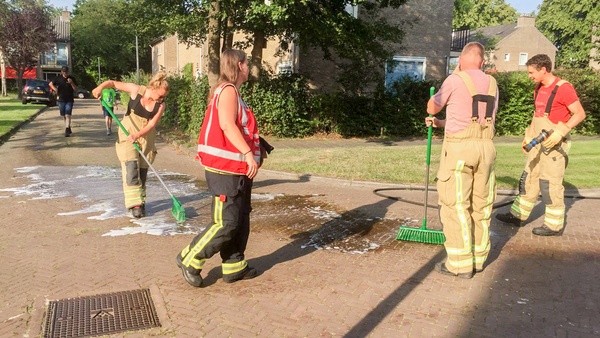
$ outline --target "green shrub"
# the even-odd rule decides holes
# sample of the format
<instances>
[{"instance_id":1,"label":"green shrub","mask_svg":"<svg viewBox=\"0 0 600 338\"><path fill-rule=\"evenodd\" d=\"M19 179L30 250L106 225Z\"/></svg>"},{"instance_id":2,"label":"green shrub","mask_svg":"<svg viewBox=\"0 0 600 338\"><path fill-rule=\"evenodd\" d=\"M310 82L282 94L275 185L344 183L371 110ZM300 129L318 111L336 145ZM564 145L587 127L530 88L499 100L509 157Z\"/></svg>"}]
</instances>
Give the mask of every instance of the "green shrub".
<instances>
[{"instance_id":1,"label":"green shrub","mask_svg":"<svg viewBox=\"0 0 600 338\"><path fill-rule=\"evenodd\" d=\"M401 79L387 89L381 84L369 97L338 92L322 93L311 92L306 79L298 74L276 76L264 74L258 82L249 82L241 87L242 97L255 113L261 134L283 137L303 137L318 133L335 133L345 137L424 137L427 131L424 125L429 89L433 85L438 91L441 81L417 81L407 78ZM178 131L193 141L197 138L207 105L206 101L209 90L207 77L194 81L190 73L183 76L172 76L168 78L171 89L166 99L167 111L161 121L161 126ZM530 124L533 113L533 90L535 85L524 72L494 73L499 87L500 98L496 124L497 135L523 135L525 128ZM600 133L600 78L598 73L584 70L559 70L557 74L574 84L588 117L576 128L575 133L590 135ZM444 129L434 129L435 134L442 135ZM145 74L142 83L147 83L150 77ZM437 117L444 118L444 111Z\"/></svg>"},{"instance_id":2,"label":"green shrub","mask_svg":"<svg viewBox=\"0 0 600 338\"><path fill-rule=\"evenodd\" d=\"M309 120L309 111L311 100L308 85L306 79L297 75L288 75L284 74L276 76L271 76L264 74L258 82L248 83L241 88L241 94L244 100L252 109L257 119L259 130L262 134L271 135L279 137L301 137L309 135L313 133L313 128Z\"/></svg>"},{"instance_id":3,"label":"green shrub","mask_svg":"<svg viewBox=\"0 0 600 338\"><path fill-rule=\"evenodd\" d=\"M555 72L556 75L572 83L578 94L581 103L586 113L586 117L574 131L574 133L585 135L596 135L600 133L600 71L594 71L587 69L560 69Z\"/></svg>"},{"instance_id":4,"label":"green shrub","mask_svg":"<svg viewBox=\"0 0 600 338\"><path fill-rule=\"evenodd\" d=\"M494 76L497 81L499 92L499 103L495 126L497 135L523 135L526 128L531 122L534 110L533 99L533 90L535 86L533 82L528 77L526 72L508 72L504 73L496 73Z\"/></svg>"}]
</instances>

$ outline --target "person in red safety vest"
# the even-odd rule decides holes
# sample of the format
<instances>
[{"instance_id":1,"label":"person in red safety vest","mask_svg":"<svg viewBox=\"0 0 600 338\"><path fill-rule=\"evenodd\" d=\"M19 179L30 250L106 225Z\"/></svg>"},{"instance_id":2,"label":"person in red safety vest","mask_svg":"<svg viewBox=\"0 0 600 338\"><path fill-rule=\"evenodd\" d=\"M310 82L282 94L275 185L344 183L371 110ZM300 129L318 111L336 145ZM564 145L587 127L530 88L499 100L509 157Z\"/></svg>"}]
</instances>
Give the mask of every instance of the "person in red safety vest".
<instances>
[{"instance_id":1,"label":"person in red safety vest","mask_svg":"<svg viewBox=\"0 0 600 338\"><path fill-rule=\"evenodd\" d=\"M549 135L541 144L533 147L527 154L527 162L519 183L519 193L511 207L510 212L496 215L497 219L507 224L520 227L524 226L534 207L540 192L545 206L545 212L543 224L532 229L533 234L541 236L561 236L564 230L565 209L563 179L568 160L568 153L571 146L570 131L583 121L586 115L573 86L568 82L559 78L552 74L552 61L546 54L537 54L527 61L528 76L537 84L534 92L535 112L530 126L526 129L523 145L527 145L545 130Z\"/></svg>"},{"instance_id":2,"label":"person in red safety vest","mask_svg":"<svg viewBox=\"0 0 600 338\"><path fill-rule=\"evenodd\" d=\"M250 231L251 191L253 180L257 173L261 162L261 150L257 125L253 112L242 99L238 90L242 84L248 80L249 69L246 54L240 50L230 49L223 51L220 60L220 77L217 84L211 89L209 105L205 114L198 141L198 157L205 168L205 175L208 188L212 195L212 222L186 246L176 257L176 261L182 272L184 279L191 285L199 288L202 284L201 271L206 261L217 253L221 255L223 280L229 283L256 277L258 273L254 267L249 267L244 255Z\"/></svg>"},{"instance_id":3,"label":"person in red safety vest","mask_svg":"<svg viewBox=\"0 0 600 338\"><path fill-rule=\"evenodd\" d=\"M445 128L445 132L441 158L436 180L440 217L446 239L444 245L447 257L445 261L436 263L434 270L442 274L462 278L472 278L475 272L482 272L490 249L490 219L496 192L495 171L496 150L493 141L495 116L498 105L498 89L495 79L481 71L484 61L484 48L480 43L472 42L464 46L459 59L459 68L444 81L439 91L431 97L427 105L427 112L432 115L438 114L446 106L446 119L442 120L432 117L426 118L426 124Z\"/></svg>"}]
</instances>

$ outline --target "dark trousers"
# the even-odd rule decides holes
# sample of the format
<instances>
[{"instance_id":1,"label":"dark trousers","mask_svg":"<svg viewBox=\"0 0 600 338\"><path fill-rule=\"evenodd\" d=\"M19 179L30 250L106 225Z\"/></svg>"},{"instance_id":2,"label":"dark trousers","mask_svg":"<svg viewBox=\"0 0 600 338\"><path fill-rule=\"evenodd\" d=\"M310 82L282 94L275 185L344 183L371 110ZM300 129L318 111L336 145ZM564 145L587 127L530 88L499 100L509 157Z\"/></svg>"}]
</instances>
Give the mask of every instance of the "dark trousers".
<instances>
[{"instance_id":1,"label":"dark trousers","mask_svg":"<svg viewBox=\"0 0 600 338\"><path fill-rule=\"evenodd\" d=\"M253 181L244 175L229 175L216 173L206 170L206 180L209 190L212 194L212 221L200 234L196 236L187 247L183 249L181 253L183 265L192 273L199 273L207 259L220 252L224 271L238 272L247 265L244 254L247 244L250 230L249 217L251 209L251 190Z\"/></svg>"}]
</instances>

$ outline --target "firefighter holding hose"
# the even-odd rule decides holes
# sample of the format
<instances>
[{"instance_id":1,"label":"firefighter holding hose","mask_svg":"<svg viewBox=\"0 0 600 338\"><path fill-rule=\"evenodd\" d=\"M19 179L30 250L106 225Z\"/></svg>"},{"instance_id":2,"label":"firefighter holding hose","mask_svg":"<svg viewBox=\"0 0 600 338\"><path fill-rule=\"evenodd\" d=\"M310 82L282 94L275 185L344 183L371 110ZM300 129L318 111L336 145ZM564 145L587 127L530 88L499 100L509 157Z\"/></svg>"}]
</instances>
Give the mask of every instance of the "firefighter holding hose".
<instances>
[{"instance_id":1,"label":"firefighter holding hose","mask_svg":"<svg viewBox=\"0 0 600 338\"><path fill-rule=\"evenodd\" d=\"M537 54L527 61L528 76L536 83L534 93L535 111L531 124L526 130L523 146L525 150L530 149L527 153L527 159L524 171L519 181L519 193L511 207L510 212L496 215L497 219L505 223L520 227L525 225L538 197L541 193L545 209L544 221L541 226L533 228L533 234L541 236L561 236L564 230L565 209L563 180L568 158L568 152L571 145L570 136L570 131L583 121L586 115L573 86L568 82L552 74L552 61L546 54ZM539 146L526 146L537 139L544 139Z\"/></svg>"}]
</instances>

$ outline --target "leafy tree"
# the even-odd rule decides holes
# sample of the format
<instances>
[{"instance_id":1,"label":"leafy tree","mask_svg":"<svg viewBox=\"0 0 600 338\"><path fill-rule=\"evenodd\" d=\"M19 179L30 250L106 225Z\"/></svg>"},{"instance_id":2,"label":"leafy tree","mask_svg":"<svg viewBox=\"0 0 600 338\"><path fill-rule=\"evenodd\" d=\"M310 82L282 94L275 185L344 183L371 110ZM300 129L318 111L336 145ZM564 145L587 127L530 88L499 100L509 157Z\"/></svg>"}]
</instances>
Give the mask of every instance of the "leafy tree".
<instances>
[{"instance_id":1,"label":"leafy tree","mask_svg":"<svg viewBox=\"0 0 600 338\"><path fill-rule=\"evenodd\" d=\"M241 32L250 37L235 47L252 47L251 56L253 75L257 76L257 70L261 65L263 45L265 40L274 40L281 37L280 50L288 51L292 43L299 45L302 50L307 50L311 47L316 47L323 51L325 58L333 59L333 54L342 59L341 65L351 69L370 69L364 65L371 63L382 63L388 55L387 43L401 43L403 35L400 25L387 22L382 14L383 8L398 8L408 0L349 1L345 0L301 1L289 0L265 1L233 0L209 1L191 0L183 2L174 0L145 0L152 7L161 11L168 20L161 21L167 26L170 33L177 32L179 37L189 43L199 44L207 40L209 47L209 57L219 55L221 47L218 39L223 38L224 43L223 48L232 47L231 36L232 32ZM345 6L360 3L360 18L355 18L345 11ZM218 73L218 60L210 60L209 72L214 79Z\"/></svg>"},{"instance_id":2,"label":"leafy tree","mask_svg":"<svg viewBox=\"0 0 600 338\"><path fill-rule=\"evenodd\" d=\"M17 74L17 81L18 97L21 98L22 78L25 71L34 67L38 64L40 54L50 49L53 45L57 36L53 31L49 14L49 8L43 6L44 2L29 0L20 0L16 5L12 4L4 10L0 10L0 45L3 49L5 59L10 66L16 70Z\"/></svg>"},{"instance_id":3,"label":"leafy tree","mask_svg":"<svg viewBox=\"0 0 600 338\"><path fill-rule=\"evenodd\" d=\"M453 28L458 30L461 29L472 29L507 24L516 22L518 15L515 9L503 0L456 0L454 6L454 11Z\"/></svg>"},{"instance_id":4,"label":"leafy tree","mask_svg":"<svg viewBox=\"0 0 600 338\"><path fill-rule=\"evenodd\" d=\"M590 58L590 51L595 47L600 47L600 40L593 41L594 30L600 28L600 3L596 0L545 0L542 4L536 20L538 28L553 42L558 49L556 61L557 66L576 68L584 68L588 66Z\"/></svg>"},{"instance_id":5,"label":"leafy tree","mask_svg":"<svg viewBox=\"0 0 600 338\"><path fill-rule=\"evenodd\" d=\"M150 71L149 67L151 59L149 44L162 34L160 21L155 17L156 13L150 8L145 8L143 0L77 0L75 4L71 24L71 33L73 49L73 61L75 69L82 69L86 73L87 82L98 81L98 63L100 63L100 73L103 78L120 78L125 74L136 70L137 65L136 54L136 35L138 40L139 63L143 70ZM167 19L160 16L160 20ZM89 82L88 86L94 85Z\"/></svg>"}]
</instances>

